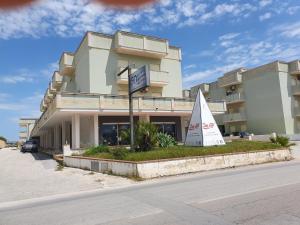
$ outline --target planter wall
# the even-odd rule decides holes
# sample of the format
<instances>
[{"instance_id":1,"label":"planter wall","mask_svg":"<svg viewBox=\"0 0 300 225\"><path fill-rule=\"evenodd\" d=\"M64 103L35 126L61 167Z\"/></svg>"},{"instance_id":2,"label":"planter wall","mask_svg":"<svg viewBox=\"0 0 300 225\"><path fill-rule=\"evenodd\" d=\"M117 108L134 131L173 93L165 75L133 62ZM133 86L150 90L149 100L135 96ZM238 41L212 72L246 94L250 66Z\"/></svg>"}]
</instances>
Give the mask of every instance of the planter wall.
<instances>
[{"instance_id":1,"label":"planter wall","mask_svg":"<svg viewBox=\"0 0 300 225\"><path fill-rule=\"evenodd\" d=\"M283 150L249 152L247 153L231 154L211 156L173 159L154 161L134 162L99 159L75 156L65 156L64 161L65 165L71 167L89 170L97 172L110 173L116 175L140 177L144 179L188 173L213 170L248 165L265 163L269 162L291 160L292 156L290 150L286 149L281 149Z\"/></svg>"}]
</instances>

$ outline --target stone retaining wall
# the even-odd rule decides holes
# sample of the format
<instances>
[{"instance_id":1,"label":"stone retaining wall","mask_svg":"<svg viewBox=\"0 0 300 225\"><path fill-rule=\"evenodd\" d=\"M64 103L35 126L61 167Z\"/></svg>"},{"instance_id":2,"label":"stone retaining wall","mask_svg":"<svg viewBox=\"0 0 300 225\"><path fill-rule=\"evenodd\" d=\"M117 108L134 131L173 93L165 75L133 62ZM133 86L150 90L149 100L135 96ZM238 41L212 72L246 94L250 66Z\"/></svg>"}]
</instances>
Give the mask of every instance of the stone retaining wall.
<instances>
[{"instance_id":1,"label":"stone retaining wall","mask_svg":"<svg viewBox=\"0 0 300 225\"><path fill-rule=\"evenodd\" d=\"M197 172L234 167L241 166L265 163L269 162L291 160L292 158L291 151L287 149L278 150L260 151L243 153L209 156L194 157L186 158L162 160L155 161L133 162L114 160L99 159L75 156L64 156L64 162L66 166L94 171L96 172L109 173L116 175L139 177L145 179L153 178L162 176L166 176Z\"/></svg>"}]
</instances>

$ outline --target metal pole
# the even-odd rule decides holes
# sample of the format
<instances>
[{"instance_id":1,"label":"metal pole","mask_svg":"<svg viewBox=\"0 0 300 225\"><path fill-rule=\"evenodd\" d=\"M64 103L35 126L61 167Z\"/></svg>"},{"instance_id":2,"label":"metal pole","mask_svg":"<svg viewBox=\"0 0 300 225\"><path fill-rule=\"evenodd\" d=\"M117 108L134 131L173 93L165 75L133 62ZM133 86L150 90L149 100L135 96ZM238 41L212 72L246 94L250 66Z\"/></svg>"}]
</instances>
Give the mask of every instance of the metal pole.
<instances>
[{"instance_id":1,"label":"metal pole","mask_svg":"<svg viewBox=\"0 0 300 225\"><path fill-rule=\"evenodd\" d=\"M134 124L133 111L132 94L130 93L131 87L130 77L131 75L131 68L129 65L128 72L128 87L129 103L129 108L130 124L130 147L133 152L134 149Z\"/></svg>"}]
</instances>

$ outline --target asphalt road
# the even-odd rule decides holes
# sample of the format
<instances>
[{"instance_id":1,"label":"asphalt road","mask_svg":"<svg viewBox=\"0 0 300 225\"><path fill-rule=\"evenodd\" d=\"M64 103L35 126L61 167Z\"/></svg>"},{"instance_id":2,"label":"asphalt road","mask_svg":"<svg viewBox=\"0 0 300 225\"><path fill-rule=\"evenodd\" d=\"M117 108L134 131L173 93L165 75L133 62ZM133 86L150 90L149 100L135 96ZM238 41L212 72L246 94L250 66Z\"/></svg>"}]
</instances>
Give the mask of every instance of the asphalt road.
<instances>
[{"instance_id":1,"label":"asphalt road","mask_svg":"<svg viewBox=\"0 0 300 225\"><path fill-rule=\"evenodd\" d=\"M0 204L0 225L63 225L67 224L78 225L127 225L131 224L142 225L204 225L209 224L214 225L223 224L284 225L300 224L300 161L292 161L291 162L277 163L197 174L183 176L157 180L126 188L77 194L60 197L55 197L45 200L34 200L21 203L9 204Z\"/></svg>"}]
</instances>

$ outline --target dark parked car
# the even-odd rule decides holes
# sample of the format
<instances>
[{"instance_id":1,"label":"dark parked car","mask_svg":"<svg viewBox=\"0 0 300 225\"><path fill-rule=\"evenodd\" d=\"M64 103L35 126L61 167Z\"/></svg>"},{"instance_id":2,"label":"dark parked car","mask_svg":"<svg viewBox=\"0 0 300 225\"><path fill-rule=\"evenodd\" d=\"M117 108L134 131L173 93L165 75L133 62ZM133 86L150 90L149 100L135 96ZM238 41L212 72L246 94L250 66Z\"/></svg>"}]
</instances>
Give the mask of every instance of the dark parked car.
<instances>
[{"instance_id":1,"label":"dark parked car","mask_svg":"<svg viewBox=\"0 0 300 225\"><path fill-rule=\"evenodd\" d=\"M251 135L247 132L240 132L240 138L244 138L249 136Z\"/></svg>"},{"instance_id":2,"label":"dark parked car","mask_svg":"<svg viewBox=\"0 0 300 225\"><path fill-rule=\"evenodd\" d=\"M34 153L38 152L38 146L37 142L33 140L28 140L30 141L26 141L23 145L21 149L21 152L30 152Z\"/></svg>"}]
</instances>

